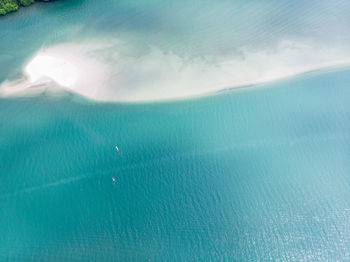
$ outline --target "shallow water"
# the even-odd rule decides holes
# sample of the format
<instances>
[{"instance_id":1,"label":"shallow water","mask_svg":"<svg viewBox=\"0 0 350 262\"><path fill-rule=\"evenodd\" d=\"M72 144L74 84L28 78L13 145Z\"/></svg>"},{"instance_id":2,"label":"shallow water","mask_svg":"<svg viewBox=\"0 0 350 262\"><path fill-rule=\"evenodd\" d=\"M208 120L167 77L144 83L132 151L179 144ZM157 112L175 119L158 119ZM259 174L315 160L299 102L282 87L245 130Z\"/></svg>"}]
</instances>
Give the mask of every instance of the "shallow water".
<instances>
[{"instance_id":1,"label":"shallow water","mask_svg":"<svg viewBox=\"0 0 350 262\"><path fill-rule=\"evenodd\" d=\"M48 4L37 4L2 19L0 25L0 31L3 37L10 40L0 43L1 54L0 64L3 69L0 75L0 81L26 77L30 81L4 83L0 84L0 96L7 96L11 89L32 90L31 86L45 82L49 79L70 90L91 99L107 101L148 101L181 98L205 94L228 88L270 81L325 67L350 64L350 19L348 15L350 8L350 3L344 0L328 1L267 1L166 1L106 1L102 4L97 0L75 1L66 0Z\"/></svg>"},{"instance_id":2,"label":"shallow water","mask_svg":"<svg viewBox=\"0 0 350 262\"><path fill-rule=\"evenodd\" d=\"M47 93L32 97L0 98L0 261L240 261L272 260L321 261L349 260L350 212L349 143L350 137L349 68L309 73L275 82L190 99L152 103L104 103L88 101L75 95ZM0 33L18 41L0 41L0 47L7 52L0 53L0 80L20 77L24 65L43 43L50 45L75 39L92 37L92 32L121 34L134 43L154 42L175 52L208 53L211 47L229 45L226 34L215 27L218 22L221 28L227 21L224 16L220 21L210 11L199 25L186 14L193 14L201 4L195 1L185 6L184 11L174 16L171 10L180 4L155 1L124 1L118 2L106 1L106 6L99 6L97 1L57 1L50 5L38 4L0 20ZM264 14L263 8L281 10L279 14L284 18L282 10L297 10L298 4L270 3L260 1L255 13ZM198 34L216 33L216 37L204 43L197 43L202 36L188 37L189 22L196 26ZM309 32L327 33L328 27L321 27L322 22L305 14L304 19L309 18ZM333 9L318 0L322 15L335 10L345 10L346 2L338 1ZM179 43L164 37L169 30L172 19L175 27L169 35L184 36ZM263 35L264 26L251 36L256 42L261 37L261 44L270 44ZM295 30L295 35L300 35L299 27L290 26L287 31L276 28L274 36ZM238 46L246 41L243 33L234 44ZM237 1L237 6L244 8L255 4ZM204 10L198 10L197 17L205 14ZM208 9L223 7L209 4ZM160 10L167 11L162 18ZM303 9L307 14L308 4ZM115 151L116 144L121 152Z\"/></svg>"}]
</instances>

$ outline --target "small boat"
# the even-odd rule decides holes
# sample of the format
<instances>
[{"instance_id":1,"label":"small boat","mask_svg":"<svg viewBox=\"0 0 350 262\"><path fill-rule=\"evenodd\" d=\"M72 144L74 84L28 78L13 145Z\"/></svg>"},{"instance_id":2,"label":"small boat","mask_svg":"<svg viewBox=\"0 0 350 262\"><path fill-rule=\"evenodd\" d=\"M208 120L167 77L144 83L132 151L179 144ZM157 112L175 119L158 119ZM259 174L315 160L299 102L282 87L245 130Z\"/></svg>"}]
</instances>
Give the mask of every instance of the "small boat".
<instances>
[{"instance_id":1,"label":"small boat","mask_svg":"<svg viewBox=\"0 0 350 262\"><path fill-rule=\"evenodd\" d=\"M116 179L114 178L112 178L113 183L117 182L116 181Z\"/></svg>"},{"instance_id":2,"label":"small boat","mask_svg":"<svg viewBox=\"0 0 350 262\"><path fill-rule=\"evenodd\" d=\"M119 149L118 146L115 146L115 148L119 153Z\"/></svg>"}]
</instances>

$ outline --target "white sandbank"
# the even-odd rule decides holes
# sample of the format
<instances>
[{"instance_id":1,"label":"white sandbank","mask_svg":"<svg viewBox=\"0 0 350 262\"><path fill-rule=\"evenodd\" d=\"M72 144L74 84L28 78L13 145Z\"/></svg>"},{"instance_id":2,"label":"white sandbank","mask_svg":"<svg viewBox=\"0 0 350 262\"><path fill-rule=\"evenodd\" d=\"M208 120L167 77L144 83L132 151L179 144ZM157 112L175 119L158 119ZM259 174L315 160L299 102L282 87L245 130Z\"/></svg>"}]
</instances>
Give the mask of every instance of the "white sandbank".
<instances>
[{"instance_id":1,"label":"white sandbank","mask_svg":"<svg viewBox=\"0 0 350 262\"><path fill-rule=\"evenodd\" d=\"M184 57L171 52L164 52L154 47L149 47L147 52L137 52L116 39L106 39L104 40L91 40L86 42L61 44L44 49L38 51L23 69L23 77L15 81L6 81L0 84L0 96L4 97L18 95L23 96L35 93L40 93L44 89L53 87L57 90L68 90L91 99L101 101L119 101L128 102L162 100L189 97L241 86L267 82L314 70L335 66L350 64L350 48L343 46L336 46L332 47L306 41L295 41L285 40L278 43L275 48L250 50L242 48L230 55L218 56Z\"/></svg>"}]
</instances>

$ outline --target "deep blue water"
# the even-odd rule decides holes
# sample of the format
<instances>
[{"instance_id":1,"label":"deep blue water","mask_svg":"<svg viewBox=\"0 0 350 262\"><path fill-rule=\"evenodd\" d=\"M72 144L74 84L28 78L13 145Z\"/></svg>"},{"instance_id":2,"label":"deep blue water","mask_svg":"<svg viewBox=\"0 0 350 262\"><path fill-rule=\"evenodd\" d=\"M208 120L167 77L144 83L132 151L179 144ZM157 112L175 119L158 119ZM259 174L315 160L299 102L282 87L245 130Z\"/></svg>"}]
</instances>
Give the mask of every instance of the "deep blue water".
<instances>
[{"instance_id":1,"label":"deep blue water","mask_svg":"<svg viewBox=\"0 0 350 262\"><path fill-rule=\"evenodd\" d=\"M105 103L88 101L74 95L41 95L33 97L0 98L0 261L36 262L81 261L337 261L350 260L350 83L349 68L309 73L271 83L221 92L202 97L173 101L138 103ZM146 44L155 43L165 49L195 55L226 50L230 45L237 46L248 44L267 45L283 35L299 35L303 32L320 39L336 29L325 26L334 19L333 14L343 15L343 22L337 21L338 41L347 41L346 2L338 0L332 9L323 1L317 1L325 21L309 15L315 2L311 0L301 8L299 0L288 4L284 1L236 1L236 17L228 22L234 8L226 8L227 0L216 4L206 1L207 7L196 1L187 4L182 12L174 13L181 4L155 1L106 1L105 6L98 5L99 1L58 1L51 4L37 4L0 19L0 81L18 76L26 62L40 46L89 37L94 34L119 34L132 43ZM239 11L252 8L255 19L260 14L267 23L249 22ZM241 29L238 36L227 34L229 30L236 31L235 19L244 23L250 34ZM289 19L281 26L278 22L285 19L285 13L304 19ZM189 38L190 24L195 27L196 34ZM210 34L217 36L206 41L197 41ZM269 37L264 31L269 24L272 31ZM201 22L187 14L197 14ZM267 17L274 9L277 14Z\"/></svg>"}]
</instances>

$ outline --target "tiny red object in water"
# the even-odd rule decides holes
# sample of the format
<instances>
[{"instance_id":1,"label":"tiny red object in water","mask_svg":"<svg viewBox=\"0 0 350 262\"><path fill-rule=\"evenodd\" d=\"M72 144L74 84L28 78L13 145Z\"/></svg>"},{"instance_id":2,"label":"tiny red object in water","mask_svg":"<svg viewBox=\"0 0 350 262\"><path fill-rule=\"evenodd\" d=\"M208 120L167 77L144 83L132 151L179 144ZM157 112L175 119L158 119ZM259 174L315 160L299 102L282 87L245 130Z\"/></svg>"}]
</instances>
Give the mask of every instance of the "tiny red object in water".
<instances>
[{"instance_id":1,"label":"tiny red object in water","mask_svg":"<svg viewBox=\"0 0 350 262\"><path fill-rule=\"evenodd\" d=\"M119 149L116 145L115 149L119 152Z\"/></svg>"},{"instance_id":2,"label":"tiny red object in water","mask_svg":"<svg viewBox=\"0 0 350 262\"><path fill-rule=\"evenodd\" d=\"M115 178L112 178L113 183L117 182L116 181Z\"/></svg>"}]
</instances>

